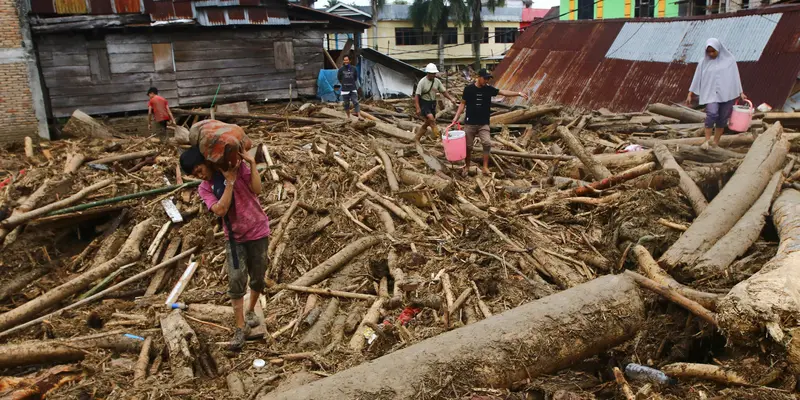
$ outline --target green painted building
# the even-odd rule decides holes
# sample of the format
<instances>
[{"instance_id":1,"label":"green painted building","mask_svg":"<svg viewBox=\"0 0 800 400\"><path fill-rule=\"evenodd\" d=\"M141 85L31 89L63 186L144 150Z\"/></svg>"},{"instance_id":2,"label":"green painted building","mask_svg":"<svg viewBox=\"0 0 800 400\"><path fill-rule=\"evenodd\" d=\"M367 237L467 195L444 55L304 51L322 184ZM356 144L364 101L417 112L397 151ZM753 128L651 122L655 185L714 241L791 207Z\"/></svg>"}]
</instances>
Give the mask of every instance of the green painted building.
<instances>
[{"instance_id":1,"label":"green painted building","mask_svg":"<svg viewBox=\"0 0 800 400\"><path fill-rule=\"evenodd\" d=\"M679 14L679 5L673 0L600 0L595 3L595 0L561 0L560 5L560 10L576 10L561 16L561 20L609 19L626 18L661 17L677 17Z\"/></svg>"}]
</instances>

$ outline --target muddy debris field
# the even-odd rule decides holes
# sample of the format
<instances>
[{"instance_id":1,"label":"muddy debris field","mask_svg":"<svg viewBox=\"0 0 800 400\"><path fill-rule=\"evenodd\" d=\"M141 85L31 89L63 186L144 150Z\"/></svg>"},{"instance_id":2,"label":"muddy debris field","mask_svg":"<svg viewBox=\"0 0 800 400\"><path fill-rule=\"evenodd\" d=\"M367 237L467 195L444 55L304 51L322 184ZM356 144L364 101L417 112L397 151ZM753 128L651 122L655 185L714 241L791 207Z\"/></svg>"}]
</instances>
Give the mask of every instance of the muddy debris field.
<instances>
[{"instance_id":1,"label":"muddy debris field","mask_svg":"<svg viewBox=\"0 0 800 400\"><path fill-rule=\"evenodd\" d=\"M641 113L581 112L550 106L493 108L490 175L481 171L481 146L475 146L469 176L462 176L463 162L448 162L440 141L430 132L416 145L413 133L420 123L410 99L366 102L364 120L346 120L343 110L332 105L292 103L251 105L248 114L214 116L243 127L250 138L264 188L259 198L270 221L268 287L257 308L265 323L253 329L242 352L228 351L234 324L225 269L225 240L220 224L199 200L196 178L180 173L177 157L186 146L180 133L165 142L147 134L142 117L104 119L76 116L64 125L62 140L7 144L0 154L0 399L538 399L795 399L800 371L800 289L800 190L796 120L777 113L757 116L748 132L725 134L718 147L702 148L702 112L657 103ZM211 114L203 110L172 110L185 128ZM442 130L453 117L453 104L444 104L438 116Z\"/></svg>"}]
</instances>

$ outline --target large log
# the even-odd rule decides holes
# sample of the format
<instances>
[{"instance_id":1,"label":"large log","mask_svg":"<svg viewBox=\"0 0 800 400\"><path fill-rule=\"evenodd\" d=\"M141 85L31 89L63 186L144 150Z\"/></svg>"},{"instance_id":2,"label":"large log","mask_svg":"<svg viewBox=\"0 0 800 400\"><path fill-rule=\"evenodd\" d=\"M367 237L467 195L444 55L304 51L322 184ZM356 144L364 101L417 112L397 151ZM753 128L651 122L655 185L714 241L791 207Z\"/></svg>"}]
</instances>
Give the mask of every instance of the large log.
<instances>
[{"instance_id":1,"label":"large log","mask_svg":"<svg viewBox=\"0 0 800 400\"><path fill-rule=\"evenodd\" d=\"M681 284L676 281L660 267L646 248L641 245L637 244L632 246L631 253L636 259L641 272L646 276L657 283L673 290L685 297L690 299L698 303L709 310L716 310L719 301L722 296L710 293L702 292Z\"/></svg>"},{"instance_id":2,"label":"large log","mask_svg":"<svg viewBox=\"0 0 800 400\"><path fill-rule=\"evenodd\" d=\"M66 198L46 205L42 207L12 216L0 222L3 228L11 228L26 222L32 219L63 208L80 201L91 193L100 189L112 183L112 179L104 179L90 186L85 187L78 192Z\"/></svg>"},{"instance_id":3,"label":"large log","mask_svg":"<svg viewBox=\"0 0 800 400\"><path fill-rule=\"evenodd\" d=\"M763 192L773 174L782 167L789 148L788 142L782 137L782 127L777 123L758 137L740 166L730 180L709 205L702 214L698 216L689 228L668 250L660 259L660 263L668 269L692 265L723 236L727 233L746 212ZM691 278L691 270L686 270L687 274L686 278Z\"/></svg>"},{"instance_id":4,"label":"large log","mask_svg":"<svg viewBox=\"0 0 800 400\"><path fill-rule=\"evenodd\" d=\"M109 349L121 352L138 353L143 345L142 341L124 336L124 331L114 331L95 335L64 340L54 340L44 341L40 340L0 345L0 369L30 365L56 363L65 363L83 360L89 349Z\"/></svg>"},{"instance_id":5,"label":"large log","mask_svg":"<svg viewBox=\"0 0 800 400\"><path fill-rule=\"evenodd\" d=\"M567 127L559 126L558 131L561 137L565 142L573 154L577 156L594 178L594 180L602 180L611 176L610 171L602 163L598 161L584 148L579 139L572 134Z\"/></svg>"},{"instance_id":6,"label":"large log","mask_svg":"<svg viewBox=\"0 0 800 400\"><path fill-rule=\"evenodd\" d=\"M294 281L293 280L292 285L301 286L310 286L320 282L345 265L354 258L371 247L378 244L383 240L378 236L368 236L357 240L351 243L329 258Z\"/></svg>"},{"instance_id":7,"label":"large log","mask_svg":"<svg viewBox=\"0 0 800 400\"><path fill-rule=\"evenodd\" d=\"M12 310L0 315L0 331L4 331L13 326L34 318L43 311L57 304L68 297L88 288L94 282L106 276L123 265L136 261L141 255L140 244L152 226L152 219L148 219L136 225L120 250L115 257L98 266L93 268L28 302Z\"/></svg>"},{"instance_id":8,"label":"large log","mask_svg":"<svg viewBox=\"0 0 800 400\"><path fill-rule=\"evenodd\" d=\"M631 138L630 140L634 143L649 147L653 147L658 143L669 145L687 145L700 146L706 139L702 136L698 137L675 139L668 139L664 140L654 139L645 139ZM740 133L733 135L724 135L720 138L719 147L725 147L748 146L754 142L755 136L749 133ZM784 136L787 141L792 141L800 137L800 133L785 133Z\"/></svg>"},{"instance_id":9,"label":"large log","mask_svg":"<svg viewBox=\"0 0 800 400\"><path fill-rule=\"evenodd\" d=\"M388 123L376 121L376 125L374 129L384 134L392 137L410 142L414 142L414 134L412 133L396 127ZM318 111L318 113L327 117L342 119L347 119L346 114L342 112L328 108L323 108Z\"/></svg>"},{"instance_id":10,"label":"large log","mask_svg":"<svg viewBox=\"0 0 800 400\"><path fill-rule=\"evenodd\" d=\"M328 122L328 120L319 118L308 118L285 115L261 114L256 114L252 113L246 114L235 114L214 112L214 118L219 119L253 119L271 121L310 124L316 124ZM180 115L201 116L210 117L212 112L204 110L189 110L174 108L171 109L174 115Z\"/></svg>"},{"instance_id":11,"label":"large log","mask_svg":"<svg viewBox=\"0 0 800 400\"><path fill-rule=\"evenodd\" d=\"M737 258L745 253L758 238L769 214L770 206L779 192L782 181L782 172L778 171L773 176L761 196L740 219L729 232L718 241L692 266L687 266L686 269L691 271L692 276L705 277L721 273Z\"/></svg>"},{"instance_id":12,"label":"large log","mask_svg":"<svg viewBox=\"0 0 800 400\"><path fill-rule=\"evenodd\" d=\"M62 132L68 135L77 137L86 136L106 139L110 139L116 136L121 136L119 133L108 127L98 122L93 118L87 114L79 110L75 110L65 126L63 127Z\"/></svg>"},{"instance_id":13,"label":"large log","mask_svg":"<svg viewBox=\"0 0 800 400\"><path fill-rule=\"evenodd\" d=\"M705 120L706 116L704 112L692 110L687 108L672 106L660 103L656 103L648 106L647 110L654 113L677 119L685 123L702 122Z\"/></svg>"},{"instance_id":14,"label":"large log","mask_svg":"<svg viewBox=\"0 0 800 400\"><path fill-rule=\"evenodd\" d=\"M776 255L770 260L756 273L748 279L734 286L720 302L718 308L718 322L731 340L754 343L763 336L764 329L780 342L782 338L783 323L787 322L792 325L785 328L794 327L800 311L800 287L797 283L800 279L800 202L800 192L794 189L785 189L772 205L773 220L780 237L780 244Z\"/></svg>"},{"instance_id":15,"label":"large log","mask_svg":"<svg viewBox=\"0 0 800 400\"><path fill-rule=\"evenodd\" d=\"M492 125L513 124L528 121L539 116L551 113L556 113L560 111L562 107L545 106L537 107L530 109L517 110L493 116L490 119L490 124Z\"/></svg>"},{"instance_id":16,"label":"large log","mask_svg":"<svg viewBox=\"0 0 800 400\"><path fill-rule=\"evenodd\" d=\"M680 179L679 185L684 194L686 195L696 214L700 215L708 205L707 200L697 185L676 161L665 145L657 144L654 148L654 153L659 162L664 169L672 169L678 172Z\"/></svg>"},{"instance_id":17,"label":"large log","mask_svg":"<svg viewBox=\"0 0 800 400\"><path fill-rule=\"evenodd\" d=\"M460 387L507 387L515 382L554 372L620 344L633 337L644 322L644 305L638 287L631 279L621 276L605 276L452 331L447 332L374 360L287 392L262 396L260 400L391 398L396 400L417 398L420 382L451 382Z\"/></svg>"}]
</instances>

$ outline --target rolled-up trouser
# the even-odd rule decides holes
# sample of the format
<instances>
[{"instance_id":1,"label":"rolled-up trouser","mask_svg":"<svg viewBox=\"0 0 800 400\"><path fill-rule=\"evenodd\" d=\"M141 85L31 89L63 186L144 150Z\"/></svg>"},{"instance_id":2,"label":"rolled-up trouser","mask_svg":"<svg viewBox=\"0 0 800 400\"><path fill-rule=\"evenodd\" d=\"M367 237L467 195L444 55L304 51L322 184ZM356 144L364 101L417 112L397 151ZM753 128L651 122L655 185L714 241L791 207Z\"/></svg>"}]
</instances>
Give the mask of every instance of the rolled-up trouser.
<instances>
[{"instance_id":1,"label":"rolled-up trouser","mask_svg":"<svg viewBox=\"0 0 800 400\"><path fill-rule=\"evenodd\" d=\"M358 113L360 112L360 105L358 99L358 93L356 89L345 94L343 91L342 97L344 104L344 108L346 111L350 111L350 103L352 102L355 112Z\"/></svg>"},{"instance_id":2,"label":"rolled-up trouser","mask_svg":"<svg viewBox=\"0 0 800 400\"><path fill-rule=\"evenodd\" d=\"M708 103L706 106L706 111L705 128L725 128L732 113L735 100L735 98L726 102L718 103Z\"/></svg>"},{"instance_id":3,"label":"rolled-up trouser","mask_svg":"<svg viewBox=\"0 0 800 400\"><path fill-rule=\"evenodd\" d=\"M249 278L249 286L253 291L261 293L265 288L265 278L268 262L268 258L267 251L269 242L267 237L264 238L240 243L236 243L237 258L239 259L239 268L235 269L233 263L230 246L230 241L226 241L226 259L227 271L229 279L229 287L228 294L231 299L238 299L245 296Z\"/></svg>"},{"instance_id":4,"label":"rolled-up trouser","mask_svg":"<svg viewBox=\"0 0 800 400\"><path fill-rule=\"evenodd\" d=\"M464 125L464 130L466 135L467 147L467 156L469 157L473 147L474 140L477 134L481 141L484 154L489 154L491 149L492 144L490 134L490 129L489 125Z\"/></svg>"}]
</instances>

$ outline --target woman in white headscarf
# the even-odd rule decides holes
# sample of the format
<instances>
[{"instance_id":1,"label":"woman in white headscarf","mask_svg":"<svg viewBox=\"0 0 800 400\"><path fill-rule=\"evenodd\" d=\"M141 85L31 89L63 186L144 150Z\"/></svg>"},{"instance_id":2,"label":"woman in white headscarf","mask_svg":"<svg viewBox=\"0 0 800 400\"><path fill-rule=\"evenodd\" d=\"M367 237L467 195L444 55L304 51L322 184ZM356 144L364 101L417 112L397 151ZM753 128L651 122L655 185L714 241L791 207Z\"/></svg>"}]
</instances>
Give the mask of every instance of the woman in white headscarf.
<instances>
[{"instance_id":1,"label":"woman in white headscarf","mask_svg":"<svg viewBox=\"0 0 800 400\"><path fill-rule=\"evenodd\" d=\"M715 128L713 144L716 147L732 113L734 102L738 97L745 101L747 97L743 92L738 68L735 58L718 39L712 38L707 40L704 60L699 61L687 98L687 104L691 105L694 95L699 96L699 104L706 106L705 132L705 141L702 146L704 150L708 148L712 130Z\"/></svg>"}]
</instances>

